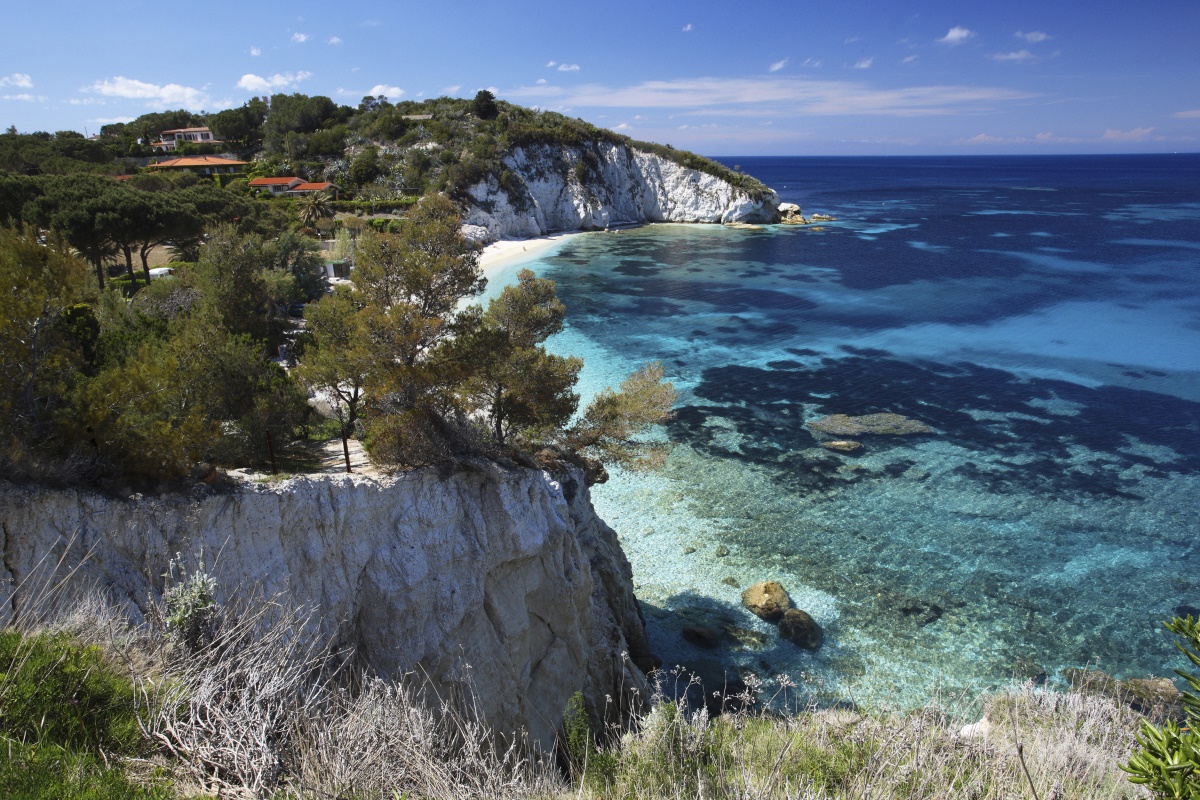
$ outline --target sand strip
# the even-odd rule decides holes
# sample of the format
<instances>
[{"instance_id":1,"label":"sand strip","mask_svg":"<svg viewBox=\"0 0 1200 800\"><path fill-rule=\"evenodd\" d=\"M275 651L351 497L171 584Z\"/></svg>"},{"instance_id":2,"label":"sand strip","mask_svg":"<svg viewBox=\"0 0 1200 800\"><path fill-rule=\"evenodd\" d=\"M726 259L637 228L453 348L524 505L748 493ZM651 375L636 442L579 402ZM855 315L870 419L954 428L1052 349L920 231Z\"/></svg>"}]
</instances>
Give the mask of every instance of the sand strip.
<instances>
[{"instance_id":1,"label":"sand strip","mask_svg":"<svg viewBox=\"0 0 1200 800\"><path fill-rule=\"evenodd\" d=\"M577 235L581 232L563 232L535 238L518 240L500 240L485 247L480 256L479 264L485 276L514 261L534 258L550 249L567 237Z\"/></svg>"}]
</instances>

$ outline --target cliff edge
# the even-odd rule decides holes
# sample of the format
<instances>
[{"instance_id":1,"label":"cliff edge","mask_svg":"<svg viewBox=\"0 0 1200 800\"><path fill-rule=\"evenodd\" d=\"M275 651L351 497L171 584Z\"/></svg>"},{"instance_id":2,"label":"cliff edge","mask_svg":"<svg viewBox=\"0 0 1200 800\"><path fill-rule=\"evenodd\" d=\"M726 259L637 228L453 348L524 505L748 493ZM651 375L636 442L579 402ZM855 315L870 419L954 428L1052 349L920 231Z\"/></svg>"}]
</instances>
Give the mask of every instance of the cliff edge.
<instances>
[{"instance_id":1,"label":"cliff edge","mask_svg":"<svg viewBox=\"0 0 1200 800\"><path fill-rule=\"evenodd\" d=\"M530 238L558 231L598 230L617 225L653 222L725 223L733 222L770 223L779 222L778 197L771 189L756 194L735 186L720 177L683 165L658 154L644 151L627 144L599 141L577 146L550 144L517 147L503 157L504 172L499 179L494 174L465 189L464 232L471 238L483 242L506 238Z\"/></svg>"},{"instance_id":2,"label":"cliff edge","mask_svg":"<svg viewBox=\"0 0 1200 800\"><path fill-rule=\"evenodd\" d=\"M171 556L203 553L223 603L255 592L316 610L323 633L341 647L352 647L361 664L388 679L416 670L441 690L469 683L486 719L500 732L526 730L533 741L550 747L569 698L578 690L595 716L612 707L605 695L635 703L647 696L645 677L630 660L649 655L644 623L632 589L632 572L612 529L596 516L582 477L471 461L447 476L429 468L382 481L347 475L303 477L198 499L178 496L117 500L81 491L51 490L0 483L0 625L30 602L32 590L15 589L43 563L81 566L72 580L100 585L139 616L148 599L160 597Z\"/></svg>"}]
</instances>

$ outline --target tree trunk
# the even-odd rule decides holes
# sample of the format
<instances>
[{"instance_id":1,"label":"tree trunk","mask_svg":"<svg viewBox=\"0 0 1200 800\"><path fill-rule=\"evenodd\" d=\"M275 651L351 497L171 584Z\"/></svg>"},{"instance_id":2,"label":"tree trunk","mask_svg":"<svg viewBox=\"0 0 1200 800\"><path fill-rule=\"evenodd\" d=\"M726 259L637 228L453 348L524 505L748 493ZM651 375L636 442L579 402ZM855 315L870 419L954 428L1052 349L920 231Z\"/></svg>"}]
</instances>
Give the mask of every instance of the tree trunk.
<instances>
[{"instance_id":1,"label":"tree trunk","mask_svg":"<svg viewBox=\"0 0 1200 800\"><path fill-rule=\"evenodd\" d=\"M130 245L122 245L121 248L125 256L127 271L131 281L131 290L136 289L136 276L134 270L132 259L132 251Z\"/></svg>"},{"instance_id":2,"label":"tree trunk","mask_svg":"<svg viewBox=\"0 0 1200 800\"><path fill-rule=\"evenodd\" d=\"M278 470L272 437L269 429L266 433L266 439L271 466L273 474L277 474Z\"/></svg>"},{"instance_id":3,"label":"tree trunk","mask_svg":"<svg viewBox=\"0 0 1200 800\"><path fill-rule=\"evenodd\" d=\"M344 455L347 474L352 473L350 456L348 448L348 436L343 434L342 438Z\"/></svg>"},{"instance_id":4,"label":"tree trunk","mask_svg":"<svg viewBox=\"0 0 1200 800\"><path fill-rule=\"evenodd\" d=\"M96 272L100 291L103 291L105 287L104 270L101 258L98 257L93 261Z\"/></svg>"},{"instance_id":5,"label":"tree trunk","mask_svg":"<svg viewBox=\"0 0 1200 800\"><path fill-rule=\"evenodd\" d=\"M142 246L139 251L142 266L146 284L148 286L151 280L150 271L148 264L148 252L153 246Z\"/></svg>"}]
</instances>

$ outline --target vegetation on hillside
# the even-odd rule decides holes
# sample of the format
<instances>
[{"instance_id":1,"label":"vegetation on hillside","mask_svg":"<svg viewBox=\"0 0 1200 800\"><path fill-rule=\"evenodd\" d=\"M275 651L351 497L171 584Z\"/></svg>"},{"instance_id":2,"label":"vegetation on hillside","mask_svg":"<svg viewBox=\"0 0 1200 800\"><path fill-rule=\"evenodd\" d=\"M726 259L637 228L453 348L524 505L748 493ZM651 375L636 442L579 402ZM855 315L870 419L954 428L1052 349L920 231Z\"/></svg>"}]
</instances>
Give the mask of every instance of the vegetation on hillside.
<instances>
[{"instance_id":1,"label":"vegetation on hillside","mask_svg":"<svg viewBox=\"0 0 1200 800\"><path fill-rule=\"evenodd\" d=\"M516 148L544 145L581 148L584 158L575 165L577 179L584 183L597 179L600 146L620 145L655 154L686 167L718 177L760 199L768 189L752 177L701 156L664 145L639 141L558 113L527 108L500 101L484 90L473 100L446 98L391 103L386 97L365 97L357 107L338 105L325 96L275 94L265 101L257 97L238 108L205 115L182 111L149 113L131 122L106 125L93 140L72 132L19 134L13 129L0 136L0 170L18 174L118 173L135 170L139 159L162 155L148 146L162 130L207 124L219 143L183 145L169 156L226 151L254 160L252 175L298 175L309 180L329 180L363 200L389 200L444 190L460 200L466 188L490 176L511 192L518 188L503 159Z\"/></svg>"},{"instance_id":2,"label":"vegetation on hillside","mask_svg":"<svg viewBox=\"0 0 1200 800\"><path fill-rule=\"evenodd\" d=\"M457 215L449 199L426 197L396 234L360 232L352 287L328 295L323 262L311 240L289 230L269 239L254 232L252 214L241 228L228 224L210 228L191 263L176 263L175 277L154 281L128 298L116 287L101 290L102 269L92 270L70 252L71 229L61 238L40 239L31 229L0 228L0 279L16 290L0 297L0 475L121 486L173 485L190 477L198 464L305 468L306 438L319 422L308 400L310 390L335 419L349 468L349 438L361 438L378 464L410 468L468 455L517 458L527 463L545 447L558 448L552 457L589 465L589 475L603 475L593 460L653 446L637 442L641 431L668 416L675 395L657 373L655 393L605 393L605 413L585 412L583 419L616 445L598 449L596 434L581 435L570 423L580 398L573 390L581 362L547 353L542 343L561 327L563 312L551 282L524 275L487 307L461 306L484 288L476 250L462 239ZM303 329L287 310L307 301L308 327ZM277 356L286 349L299 357L298 369L288 370ZM182 204L193 189L163 191L170 203ZM112 183L113 194L142 191Z\"/></svg>"}]
</instances>

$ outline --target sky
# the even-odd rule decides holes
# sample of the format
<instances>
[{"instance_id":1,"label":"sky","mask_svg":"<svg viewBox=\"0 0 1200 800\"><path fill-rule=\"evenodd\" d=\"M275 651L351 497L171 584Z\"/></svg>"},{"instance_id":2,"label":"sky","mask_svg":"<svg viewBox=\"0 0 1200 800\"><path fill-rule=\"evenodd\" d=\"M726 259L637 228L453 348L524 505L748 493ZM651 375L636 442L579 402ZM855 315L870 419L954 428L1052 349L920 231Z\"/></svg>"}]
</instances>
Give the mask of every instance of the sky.
<instances>
[{"instance_id":1,"label":"sky","mask_svg":"<svg viewBox=\"0 0 1200 800\"><path fill-rule=\"evenodd\" d=\"M944 2L846 1L834 3L722 2L448 2L436 0L346 3L258 0L158 3L3 0L0 54L0 127L15 125L20 132L70 130L93 134L105 123L128 120L149 111L179 108L213 111L240 105L254 95L300 92L355 106L368 93L399 101L449 95L469 98L484 87L503 100L565 113L634 137L714 155L838 155L1027 154L1200 151L1200 4L1197 0Z\"/></svg>"}]
</instances>

